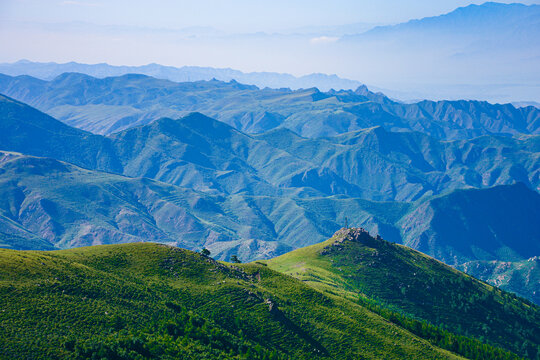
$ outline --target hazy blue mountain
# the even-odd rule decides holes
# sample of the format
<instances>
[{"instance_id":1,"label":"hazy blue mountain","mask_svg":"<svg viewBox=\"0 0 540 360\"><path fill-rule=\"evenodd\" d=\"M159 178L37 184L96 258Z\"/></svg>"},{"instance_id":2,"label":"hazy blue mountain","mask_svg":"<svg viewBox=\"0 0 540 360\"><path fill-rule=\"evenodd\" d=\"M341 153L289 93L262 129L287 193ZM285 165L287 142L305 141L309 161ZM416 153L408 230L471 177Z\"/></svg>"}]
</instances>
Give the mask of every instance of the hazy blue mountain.
<instances>
[{"instance_id":1,"label":"hazy blue mountain","mask_svg":"<svg viewBox=\"0 0 540 360\"><path fill-rule=\"evenodd\" d=\"M379 26L364 32L361 36L401 35L408 36L414 32L438 34L454 37L465 36L469 38L489 36L496 36L498 40L509 40L505 37L500 38L501 33L513 39L517 37L526 40L539 41L535 34L539 31L540 5L527 5L518 3L508 4L493 2L487 2L479 5L473 4L459 8L447 14L419 19L395 25ZM521 29L521 33L515 33L516 26Z\"/></svg>"},{"instance_id":2,"label":"hazy blue mountain","mask_svg":"<svg viewBox=\"0 0 540 360\"><path fill-rule=\"evenodd\" d=\"M375 126L381 126L390 131L418 131L440 139L467 139L486 134L512 135L519 134L538 134L540 130L540 110L534 107L516 108L510 104L500 105L474 101L426 101L410 104L396 103L379 93L373 93L364 86L354 91L339 91L321 92L314 88L294 91L287 89L263 89L235 82L205 81L185 83L177 83L134 74L100 79L81 74L65 73L50 81L45 81L25 76L12 77L0 75L0 92L31 105L70 125L99 134L109 134L135 126L146 124L160 117L178 118L197 111L233 126L239 130L249 133L260 133L276 128L284 127L307 137L318 137L331 136Z\"/></svg>"},{"instance_id":3,"label":"hazy blue mountain","mask_svg":"<svg viewBox=\"0 0 540 360\"><path fill-rule=\"evenodd\" d=\"M61 159L87 168L111 171L121 171L120 166L110 147L110 141L102 136L96 135L68 126L33 108L14 100L0 95L0 149L20 152Z\"/></svg>"},{"instance_id":4,"label":"hazy blue mountain","mask_svg":"<svg viewBox=\"0 0 540 360\"><path fill-rule=\"evenodd\" d=\"M365 32L343 36L332 48L333 53L345 53L355 60L341 66L349 67L356 63L360 70L369 67L371 73L379 79L378 86L394 90L388 93L403 99L484 99L493 102L536 101L540 100L540 74L537 70L540 53L540 5L510 4L488 2L480 5L474 4L458 8L446 14L414 20L394 25L380 26ZM368 83L373 82L367 75L361 79ZM404 75L402 69L408 69Z\"/></svg>"},{"instance_id":5,"label":"hazy blue mountain","mask_svg":"<svg viewBox=\"0 0 540 360\"><path fill-rule=\"evenodd\" d=\"M141 74L177 82L191 82L215 79L227 82L233 80L243 83L257 86L261 88L267 87L274 88L287 88L296 89L316 87L322 90L339 89L354 89L363 84L359 81L344 79L337 76L318 73L297 77L289 74L269 72L256 72L246 73L228 68L218 68L191 66L175 67L156 64L151 64L140 66L115 66L104 63L98 64L84 64L73 62L61 64L52 62L46 63L34 62L26 60L21 60L14 63L0 63L0 73L14 76L27 75L46 80L51 80L60 75L67 72L83 73L94 77L101 78L133 74ZM351 30L356 28L352 26Z\"/></svg>"},{"instance_id":6,"label":"hazy blue mountain","mask_svg":"<svg viewBox=\"0 0 540 360\"><path fill-rule=\"evenodd\" d=\"M380 127L370 128L327 139L305 139L286 129L275 130L254 137L243 133L228 125L200 114L193 114L177 120L163 118L152 123L120 132L108 137L93 135L69 127L35 110L4 98L5 117L1 125L3 137L0 145L2 149L31 155L52 157L87 168L108 171L135 177L147 177L212 193L232 194L245 192L256 195L293 195L304 197L339 195L375 200L392 200L409 201L455 189L466 187L480 188L522 182L536 190L540 184L538 158L539 141L537 136L516 138L485 136L469 140L443 141L415 132L390 132ZM65 136L58 130L42 136L33 133L40 125L52 130L56 126L73 132L69 141L64 140Z\"/></svg>"},{"instance_id":7,"label":"hazy blue mountain","mask_svg":"<svg viewBox=\"0 0 540 360\"><path fill-rule=\"evenodd\" d=\"M537 67L540 51L540 19L538 5L491 3L459 8L443 15L414 20L391 26L380 26L366 32L367 27L361 24L334 26L320 26L304 29L278 29L271 33L260 32L225 34L209 29L176 29L117 26L90 23L70 22L60 24L12 23L6 34L6 53L14 53L23 48L16 42L29 43L40 37L55 37L63 47L76 46L78 42L69 35L74 33L99 38L104 48L117 49L109 55L117 61L125 61L121 54L129 44L135 43L153 53L159 53L162 60L174 65L180 60L173 53L191 53L185 60L194 63L228 64L239 69L257 68L299 74L323 72L329 74L338 72L341 78L331 75L313 74L297 78L288 74L268 73L244 73L235 70L194 67L177 68L155 64L131 67L102 64L77 64L35 63L26 60L11 64L0 64L0 72L11 75L29 75L49 80L65 72L79 72L98 77L120 76L129 73L139 73L180 82L216 79L276 88L287 87L293 89L317 87L323 91L333 89L355 89L362 83L387 90L386 94L407 102L420 99L443 100L475 99L499 103L540 101L540 76ZM125 42L120 48L113 42L121 37ZM38 48L32 56L46 58ZM210 56L204 49L210 49L221 56Z\"/></svg>"}]
</instances>

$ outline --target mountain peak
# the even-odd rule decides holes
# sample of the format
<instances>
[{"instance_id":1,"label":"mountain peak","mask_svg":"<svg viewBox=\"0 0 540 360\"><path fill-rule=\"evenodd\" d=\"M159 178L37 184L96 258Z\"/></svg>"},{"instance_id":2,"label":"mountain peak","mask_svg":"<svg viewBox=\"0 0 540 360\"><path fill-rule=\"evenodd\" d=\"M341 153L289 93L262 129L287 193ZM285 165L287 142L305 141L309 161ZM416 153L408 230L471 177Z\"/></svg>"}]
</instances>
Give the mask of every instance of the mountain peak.
<instances>
[{"instance_id":1,"label":"mountain peak","mask_svg":"<svg viewBox=\"0 0 540 360\"><path fill-rule=\"evenodd\" d=\"M377 247L383 239L378 235L375 237L371 236L369 232L365 229L360 227L356 227L346 228L344 227L337 231L332 237L333 242L332 242L322 250L321 255L326 255L330 253L334 250L340 251L344 249L343 248L344 243L356 243L375 248Z\"/></svg>"},{"instance_id":2,"label":"mountain peak","mask_svg":"<svg viewBox=\"0 0 540 360\"><path fill-rule=\"evenodd\" d=\"M52 81L56 83L61 83L67 81L72 82L76 82L85 80L89 80L96 79L93 77L82 73L76 72L65 72L55 77Z\"/></svg>"}]
</instances>

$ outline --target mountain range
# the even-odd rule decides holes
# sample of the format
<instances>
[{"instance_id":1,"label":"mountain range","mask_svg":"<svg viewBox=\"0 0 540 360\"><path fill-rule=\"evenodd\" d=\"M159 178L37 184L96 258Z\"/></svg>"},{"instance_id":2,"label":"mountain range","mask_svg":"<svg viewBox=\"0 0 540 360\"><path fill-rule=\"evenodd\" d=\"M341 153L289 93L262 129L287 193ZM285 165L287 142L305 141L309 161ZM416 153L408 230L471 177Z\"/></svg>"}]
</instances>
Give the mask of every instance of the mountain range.
<instances>
[{"instance_id":1,"label":"mountain range","mask_svg":"<svg viewBox=\"0 0 540 360\"><path fill-rule=\"evenodd\" d=\"M199 67L89 65L73 62L61 64L20 61L0 66L0 358L51 359L363 359L469 359L498 360L540 359L540 117L537 61L540 57L540 5L487 3L462 7L448 13L392 25L362 24L302 28L273 33L231 34L209 27L170 29L81 23L40 25L8 20L2 42L6 54L28 41L38 53L41 43L61 58L63 49L79 48L81 55L98 47L77 40L97 40L110 56L138 53L164 60L170 50L195 60L206 49L204 64L245 62L252 69L283 67L309 72L339 67L350 78L400 81L413 89L418 86L437 100L452 87L457 100L397 101L358 82L320 73L297 77L288 74ZM81 2L63 2L64 6L82 6Z\"/></svg>"},{"instance_id":2,"label":"mountain range","mask_svg":"<svg viewBox=\"0 0 540 360\"><path fill-rule=\"evenodd\" d=\"M244 132L259 133L278 128L287 128L305 137L326 137L377 126L393 131L418 131L436 138L448 140L467 139L486 134L508 135L529 134L538 134L540 130L540 110L532 106L517 108L510 104L501 105L475 101L426 101L410 104L396 103L380 93L373 93L363 86L355 90L322 92L315 88L299 90L259 88L234 82L206 81L178 83L135 74L100 79L77 73L65 73L50 81L24 76L13 77L5 75L0 75L0 93L29 104L70 125L99 134L110 134L135 126L144 125L160 117L178 118L196 111L226 123Z\"/></svg>"},{"instance_id":3,"label":"mountain range","mask_svg":"<svg viewBox=\"0 0 540 360\"><path fill-rule=\"evenodd\" d=\"M208 81L214 79L226 82L234 80L240 83L254 85L261 88L287 88L296 89L316 87L324 91L332 89L355 89L363 84L358 81L341 78L336 75L317 73L296 77L287 73L264 72L257 72L245 73L241 71L227 68L219 68L192 66L175 67L156 64L151 64L140 66L115 66L104 63L98 64L85 64L74 62L60 64L53 62L43 63L26 60L20 60L13 63L0 63L0 73L13 76L27 75L44 80L51 80L65 73L81 73L97 78L116 77L129 74L140 74L176 82L185 82Z\"/></svg>"},{"instance_id":4,"label":"mountain range","mask_svg":"<svg viewBox=\"0 0 540 360\"><path fill-rule=\"evenodd\" d=\"M443 141L415 132L391 132L379 127L321 139L304 138L284 128L256 135L245 134L226 124L196 113L177 120L165 118L104 137L70 127L39 111L7 97L2 97L0 103L0 131L2 200L1 207L2 246L19 249L49 249L122 242L155 241L197 250L204 246L217 258L224 259L235 253L245 260L273 257L293 249L322 241L342 226L346 220L380 234L386 239L413 247L455 266L476 261L503 261L518 264L537 255L540 232L536 219L540 211L538 151L537 136L506 137L484 136L468 140ZM526 281L520 292L535 300L534 282ZM490 282L497 272L483 271L482 278Z\"/></svg>"}]
</instances>

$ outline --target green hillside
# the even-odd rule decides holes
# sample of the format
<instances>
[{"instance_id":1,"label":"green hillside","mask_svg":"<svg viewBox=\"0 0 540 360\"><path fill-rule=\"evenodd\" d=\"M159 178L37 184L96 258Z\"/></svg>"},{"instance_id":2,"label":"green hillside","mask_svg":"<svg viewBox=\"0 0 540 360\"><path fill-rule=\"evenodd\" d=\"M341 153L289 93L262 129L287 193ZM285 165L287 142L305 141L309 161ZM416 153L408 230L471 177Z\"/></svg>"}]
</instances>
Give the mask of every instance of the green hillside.
<instances>
[{"instance_id":1,"label":"green hillside","mask_svg":"<svg viewBox=\"0 0 540 360\"><path fill-rule=\"evenodd\" d=\"M422 320L460 334L471 336L535 359L540 349L540 312L537 306L470 277L436 260L414 250L373 237L361 229L342 229L329 240L322 243L294 251L266 262L270 268L293 276L328 294L335 294L349 299L371 304Z\"/></svg>"},{"instance_id":2,"label":"green hillside","mask_svg":"<svg viewBox=\"0 0 540 360\"><path fill-rule=\"evenodd\" d=\"M101 246L49 252L0 250L0 337L2 341L0 357L8 359L67 358L83 359L90 358L129 359L163 358L210 359L303 359L456 359L460 358L438 348L369 311L356 301L322 293L293 278L276 272L259 263L238 265L224 264L190 251L151 243Z\"/></svg>"}]
</instances>

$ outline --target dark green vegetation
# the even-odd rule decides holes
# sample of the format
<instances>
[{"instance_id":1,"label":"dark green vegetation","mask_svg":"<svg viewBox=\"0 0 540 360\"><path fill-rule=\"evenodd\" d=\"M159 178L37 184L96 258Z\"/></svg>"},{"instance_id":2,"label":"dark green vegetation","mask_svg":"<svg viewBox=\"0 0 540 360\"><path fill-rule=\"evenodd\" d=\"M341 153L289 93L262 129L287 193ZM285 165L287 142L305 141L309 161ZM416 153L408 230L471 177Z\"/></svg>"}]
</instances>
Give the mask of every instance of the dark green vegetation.
<instances>
[{"instance_id":1,"label":"dark green vegetation","mask_svg":"<svg viewBox=\"0 0 540 360\"><path fill-rule=\"evenodd\" d=\"M50 81L41 80L27 76L12 77L0 74L0 92L31 105L73 126L97 133L108 134L150 122L161 117L179 118L196 110L248 133L259 133L278 128L286 128L307 137L333 136L376 126L380 126L390 131L417 131L441 139L466 139L487 134L539 134L540 110L530 107L517 109L510 105L493 105L486 102L468 101L424 101L413 104L403 104L394 102L382 94L370 92L366 87L360 87L355 91L337 91L321 92L314 88L292 91L288 89L263 89L234 82L206 81L179 83L135 74L99 79L86 75L74 73L65 73Z\"/></svg>"},{"instance_id":2,"label":"dark green vegetation","mask_svg":"<svg viewBox=\"0 0 540 360\"><path fill-rule=\"evenodd\" d=\"M323 243L296 250L266 262L270 268L293 276L325 293L337 295L353 300L360 296L360 303L414 333L432 340L440 346L452 346L452 334L448 335L428 324L437 326L459 335L470 336L530 358L538 358L540 349L540 309L531 303L472 278L436 260L414 250L373 237L366 232L355 229L342 229L331 239ZM413 321L402 316L411 316L419 321Z\"/></svg>"},{"instance_id":3,"label":"dark green vegetation","mask_svg":"<svg viewBox=\"0 0 540 360\"><path fill-rule=\"evenodd\" d=\"M393 133L378 127L323 139L306 139L286 129L278 129L254 136L245 134L220 122L195 113L179 120L163 119L105 137L72 128L30 107L5 97L0 97L0 150L23 153L3 155L0 167L0 244L17 249L47 249L120 242L157 241L197 250L205 245L215 257L226 260L235 253L244 261L273 256L326 239L344 224L345 219L395 242L406 244L453 265L474 261L520 262L539 254L540 225L538 221L540 201L535 189L539 186L539 145L537 135L518 138L484 136L469 140L441 141L419 133ZM518 293L534 299L534 287L526 286ZM498 186L518 181L525 185ZM488 275L481 278L493 282L498 280ZM534 266L532 279L539 273Z\"/></svg>"},{"instance_id":4,"label":"dark green vegetation","mask_svg":"<svg viewBox=\"0 0 540 360\"><path fill-rule=\"evenodd\" d=\"M434 345L443 349L449 350L464 357L474 359L487 359L518 358L518 356L502 349L485 344L478 340L459 335L443 329L441 327L435 326L424 320L417 320L412 317L403 315L398 312L390 310L384 306L379 305L376 301L370 300L360 297L360 304L365 307L393 323L430 342Z\"/></svg>"},{"instance_id":5,"label":"dark green vegetation","mask_svg":"<svg viewBox=\"0 0 540 360\"><path fill-rule=\"evenodd\" d=\"M441 349L378 316L353 300L322 293L295 279L276 272L261 264L223 264L193 252L156 244L126 244L47 252L0 250L0 336L2 340L0 358L105 358L128 359L161 358L283 359L288 358L377 359L455 359L459 357ZM493 359L512 359L511 354Z\"/></svg>"}]
</instances>

